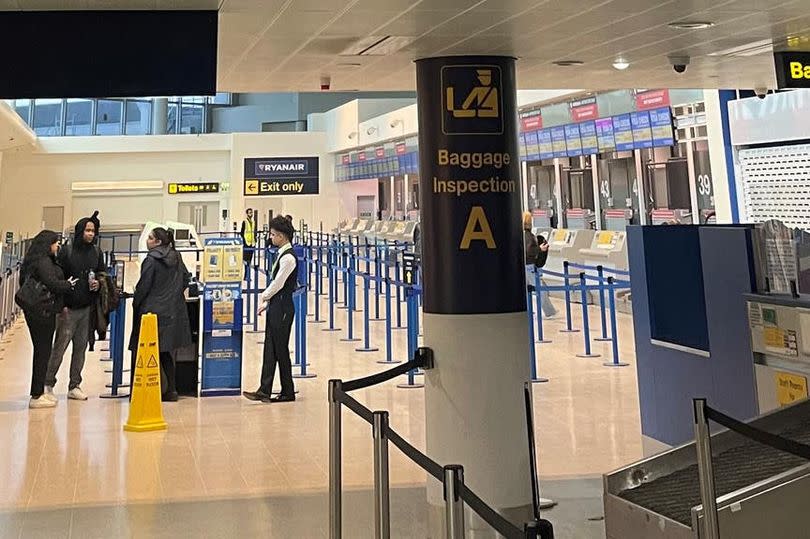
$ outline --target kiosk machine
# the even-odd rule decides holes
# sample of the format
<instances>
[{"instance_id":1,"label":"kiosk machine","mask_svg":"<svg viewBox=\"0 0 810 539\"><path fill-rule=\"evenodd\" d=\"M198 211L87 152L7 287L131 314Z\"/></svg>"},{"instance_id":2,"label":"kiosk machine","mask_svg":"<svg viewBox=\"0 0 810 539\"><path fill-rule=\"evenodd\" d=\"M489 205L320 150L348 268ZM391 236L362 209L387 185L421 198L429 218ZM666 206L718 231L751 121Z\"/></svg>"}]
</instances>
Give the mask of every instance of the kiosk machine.
<instances>
[{"instance_id":1,"label":"kiosk machine","mask_svg":"<svg viewBox=\"0 0 810 539\"><path fill-rule=\"evenodd\" d=\"M626 232L622 231L599 231L594 234L590 247L580 250L581 258L584 259L584 264L594 266L601 266L618 270L628 271L628 262L626 240Z\"/></svg>"}]
</instances>

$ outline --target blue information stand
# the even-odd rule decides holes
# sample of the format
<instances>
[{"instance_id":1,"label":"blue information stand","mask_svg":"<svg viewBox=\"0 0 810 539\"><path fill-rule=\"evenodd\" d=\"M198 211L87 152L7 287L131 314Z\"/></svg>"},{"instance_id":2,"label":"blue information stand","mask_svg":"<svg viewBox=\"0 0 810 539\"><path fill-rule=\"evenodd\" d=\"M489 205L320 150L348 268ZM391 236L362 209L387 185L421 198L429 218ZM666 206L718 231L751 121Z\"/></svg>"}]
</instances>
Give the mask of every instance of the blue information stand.
<instances>
[{"instance_id":1,"label":"blue information stand","mask_svg":"<svg viewBox=\"0 0 810 539\"><path fill-rule=\"evenodd\" d=\"M235 282L227 282L227 268L222 282L212 281L205 283L203 301L202 361L201 396L239 395L241 391L242 362L243 314L242 280ZM242 269L241 255L242 243L241 238L212 238L206 240L206 263L211 262L208 248L224 247L225 251L222 262L228 264L229 253L235 252L234 248L238 245L238 261L240 276Z\"/></svg>"}]
</instances>

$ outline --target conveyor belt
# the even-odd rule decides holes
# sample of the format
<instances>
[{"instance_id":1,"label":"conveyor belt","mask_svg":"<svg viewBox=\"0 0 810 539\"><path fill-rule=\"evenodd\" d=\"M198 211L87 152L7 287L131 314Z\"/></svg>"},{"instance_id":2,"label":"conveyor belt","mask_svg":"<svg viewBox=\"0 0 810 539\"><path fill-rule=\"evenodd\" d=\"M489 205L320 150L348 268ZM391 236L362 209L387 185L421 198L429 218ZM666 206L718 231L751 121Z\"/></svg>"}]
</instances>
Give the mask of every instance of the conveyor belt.
<instances>
[{"instance_id":1,"label":"conveyor belt","mask_svg":"<svg viewBox=\"0 0 810 539\"><path fill-rule=\"evenodd\" d=\"M715 456L713 462L717 495L721 496L735 491L807 463L805 460L747 439L742 444ZM701 504L700 496L697 463L689 467L620 493L621 498L688 526L691 526L691 508ZM810 419L777 433L782 436L810 445Z\"/></svg>"}]
</instances>

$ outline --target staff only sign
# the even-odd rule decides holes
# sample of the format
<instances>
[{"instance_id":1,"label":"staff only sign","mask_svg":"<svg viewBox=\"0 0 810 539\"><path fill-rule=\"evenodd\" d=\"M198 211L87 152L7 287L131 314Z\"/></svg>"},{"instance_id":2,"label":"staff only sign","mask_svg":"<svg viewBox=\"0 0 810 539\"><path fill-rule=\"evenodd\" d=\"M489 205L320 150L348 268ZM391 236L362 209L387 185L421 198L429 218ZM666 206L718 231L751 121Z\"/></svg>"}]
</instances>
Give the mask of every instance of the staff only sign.
<instances>
[{"instance_id":1,"label":"staff only sign","mask_svg":"<svg viewBox=\"0 0 810 539\"><path fill-rule=\"evenodd\" d=\"M281 158L244 158L244 195L248 197L256 196L310 195L319 193L319 157L285 157Z\"/></svg>"}]
</instances>

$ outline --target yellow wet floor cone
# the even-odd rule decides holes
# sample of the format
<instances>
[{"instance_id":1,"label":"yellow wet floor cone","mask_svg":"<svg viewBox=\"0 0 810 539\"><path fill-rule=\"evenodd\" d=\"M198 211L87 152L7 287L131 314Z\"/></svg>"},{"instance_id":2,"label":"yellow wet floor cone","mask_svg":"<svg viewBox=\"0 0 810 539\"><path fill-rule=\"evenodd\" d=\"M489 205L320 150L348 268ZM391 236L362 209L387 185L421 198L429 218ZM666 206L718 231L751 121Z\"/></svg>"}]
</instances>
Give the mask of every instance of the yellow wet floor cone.
<instances>
[{"instance_id":1,"label":"yellow wet floor cone","mask_svg":"<svg viewBox=\"0 0 810 539\"><path fill-rule=\"evenodd\" d=\"M162 410L157 322L156 314L146 313L141 318L137 356L135 371L132 374L133 378L129 416L124 428L125 431L142 432L167 429L167 424L163 417Z\"/></svg>"}]
</instances>

